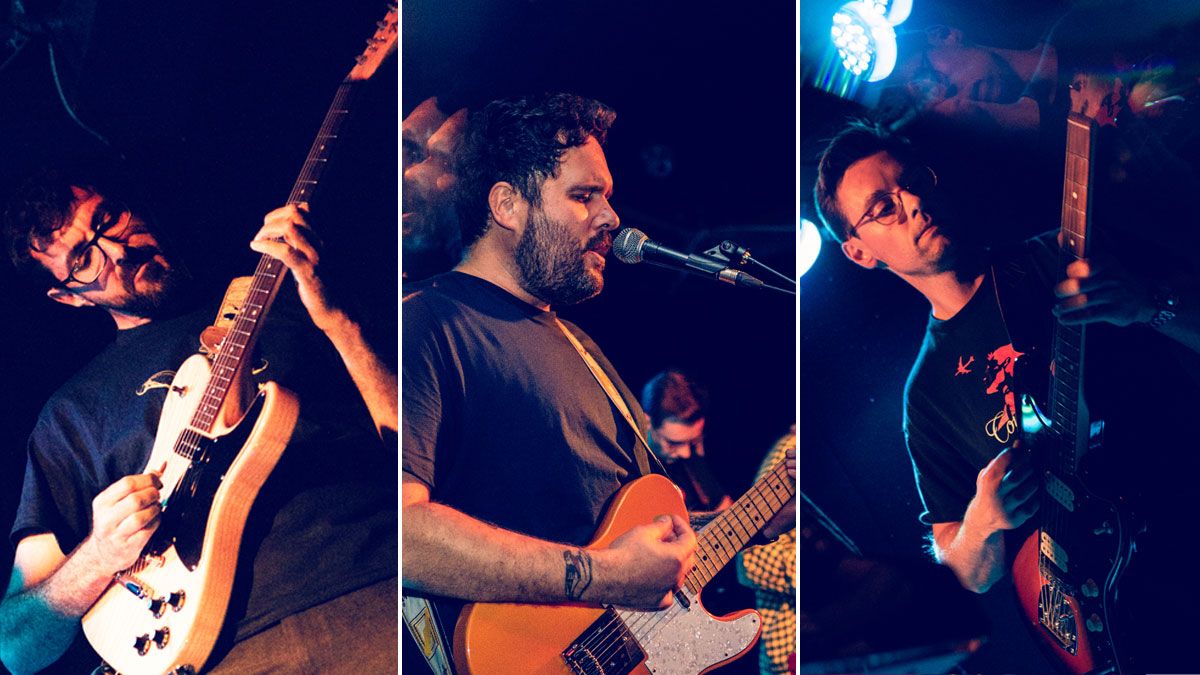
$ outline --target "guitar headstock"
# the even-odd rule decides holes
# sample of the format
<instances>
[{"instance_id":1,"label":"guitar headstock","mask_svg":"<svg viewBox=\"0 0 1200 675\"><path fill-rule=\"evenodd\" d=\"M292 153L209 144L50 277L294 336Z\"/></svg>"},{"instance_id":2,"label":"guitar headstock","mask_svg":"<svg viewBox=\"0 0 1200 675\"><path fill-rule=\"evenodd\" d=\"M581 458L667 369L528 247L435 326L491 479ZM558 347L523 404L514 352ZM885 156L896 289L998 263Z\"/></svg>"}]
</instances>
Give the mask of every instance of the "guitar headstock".
<instances>
[{"instance_id":1,"label":"guitar headstock","mask_svg":"<svg viewBox=\"0 0 1200 675\"><path fill-rule=\"evenodd\" d=\"M1078 72L1074 76L1069 87L1071 106L1071 112L1093 119L1100 126L1116 126L1117 117L1128 111L1128 96L1124 83L1121 78L1113 74L1100 73Z\"/></svg>"},{"instance_id":2,"label":"guitar headstock","mask_svg":"<svg viewBox=\"0 0 1200 675\"><path fill-rule=\"evenodd\" d=\"M398 18L397 5L389 4L389 10L383 19L376 24L376 30L372 36L367 39L367 45L363 52L356 57L356 64L345 78L349 81L359 81L366 80L373 76L375 72L384 59L395 50L398 36Z\"/></svg>"}]
</instances>

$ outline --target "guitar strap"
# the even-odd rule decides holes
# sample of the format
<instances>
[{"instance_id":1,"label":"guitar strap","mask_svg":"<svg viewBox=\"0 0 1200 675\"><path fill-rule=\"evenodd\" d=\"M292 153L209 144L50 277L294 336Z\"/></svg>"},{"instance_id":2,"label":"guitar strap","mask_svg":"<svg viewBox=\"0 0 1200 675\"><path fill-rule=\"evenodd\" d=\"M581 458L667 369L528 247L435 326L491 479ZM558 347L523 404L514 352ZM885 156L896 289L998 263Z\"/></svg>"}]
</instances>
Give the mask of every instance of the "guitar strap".
<instances>
[{"instance_id":1,"label":"guitar strap","mask_svg":"<svg viewBox=\"0 0 1200 675\"><path fill-rule=\"evenodd\" d=\"M404 621L412 637L419 648L434 675L455 675L444 646L442 626L434 606L427 598L402 593L402 612Z\"/></svg>"},{"instance_id":2,"label":"guitar strap","mask_svg":"<svg viewBox=\"0 0 1200 675\"><path fill-rule=\"evenodd\" d=\"M425 657L427 663L435 675L453 675L454 671L446 652L435 607L425 598L403 594L402 599L402 612L409 631ZM612 403L632 429L637 441L633 452L641 476L651 474L649 446L640 428L634 420L628 406L611 380L584 346L560 320L554 318L556 324L579 354ZM667 473L655 456L654 463L663 475Z\"/></svg>"},{"instance_id":3,"label":"guitar strap","mask_svg":"<svg viewBox=\"0 0 1200 675\"><path fill-rule=\"evenodd\" d=\"M640 428L633 418L628 407L614 385L600 366L582 344L556 316L555 322L581 357L597 381L620 413L631 427L639 444L635 444L634 453L638 466L641 476L649 475L651 471L649 460L649 446ZM655 456L655 462L661 472L667 473Z\"/></svg>"}]
</instances>

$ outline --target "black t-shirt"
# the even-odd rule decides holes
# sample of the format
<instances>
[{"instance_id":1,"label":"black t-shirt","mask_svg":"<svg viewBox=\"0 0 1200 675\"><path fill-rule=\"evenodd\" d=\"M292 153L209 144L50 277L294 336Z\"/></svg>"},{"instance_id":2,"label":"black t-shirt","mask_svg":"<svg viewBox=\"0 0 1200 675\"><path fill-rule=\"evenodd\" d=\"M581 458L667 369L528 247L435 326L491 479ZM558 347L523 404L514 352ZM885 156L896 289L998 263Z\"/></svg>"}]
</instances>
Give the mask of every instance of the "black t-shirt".
<instances>
[{"instance_id":1,"label":"black t-shirt","mask_svg":"<svg viewBox=\"0 0 1200 675\"><path fill-rule=\"evenodd\" d=\"M301 415L283 456L259 494L247 522L239 568L227 620L237 622L237 638L244 638L291 614L396 574L397 540L396 451L382 447L361 398L328 340L312 325L290 284L283 289L262 333L255 360L257 381L275 381L298 395ZM114 342L59 390L44 407L29 441L27 466L21 502L11 536L14 543L31 534L51 531L68 554L91 530L91 499L121 476L144 472L174 369L198 349L200 331L214 320L216 305L187 314L118 332Z\"/></svg>"},{"instance_id":2,"label":"black t-shirt","mask_svg":"<svg viewBox=\"0 0 1200 675\"><path fill-rule=\"evenodd\" d=\"M1016 376L1018 363L1030 350L1022 345L1019 352L999 306L995 272L989 270L971 300L956 314L945 321L930 317L924 340L905 387L904 433L925 510L919 518L926 524L960 521L974 493L976 475L989 461L1019 438L1020 429L1020 399ZM1058 255L1051 236L1042 236L993 258L992 270L1014 265L1030 272L1031 283L1049 295Z\"/></svg>"},{"instance_id":3,"label":"black t-shirt","mask_svg":"<svg viewBox=\"0 0 1200 675\"><path fill-rule=\"evenodd\" d=\"M607 499L638 472L633 454L635 435L556 323L555 313L536 309L487 281L455 271L434 277L404 299L402 371L403 411L402 428L403 470L430 486L432 499L499 526L547 540L583 545L592 538ZM641 408L596 346L580 329L563 322L601 365L640 424Z\"/></svg>"}]
</instances>

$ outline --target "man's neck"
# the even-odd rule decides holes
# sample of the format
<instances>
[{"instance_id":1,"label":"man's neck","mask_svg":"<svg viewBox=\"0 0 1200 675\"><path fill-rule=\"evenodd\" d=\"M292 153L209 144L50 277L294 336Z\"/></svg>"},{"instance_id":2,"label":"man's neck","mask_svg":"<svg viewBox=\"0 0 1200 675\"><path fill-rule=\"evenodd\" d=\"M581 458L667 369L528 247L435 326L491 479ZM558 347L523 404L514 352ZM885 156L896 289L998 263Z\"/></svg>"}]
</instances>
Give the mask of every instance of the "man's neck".
<instances>
[{"instance_id":1,"label":"man's neck","mask_svg":"<svg viewBox=\"0 0 1200 675\"><path fill-rule=\"evenodd\" d=\"M956 272L948 271L932 275L916 277L905 277L906 281L920 292L931 304L933 317L940 320L947 320L956 315L973 297L981 285L985 275L981 273L964 279Z\"/></svg>"},{"instance_id":2,"label":"man's neck","mask_svg":"<svg viewBox=\"0 0 1200 675\"><path fill-rule=\"evenodd\" d=\"M503 252L497 251L492 243L484 239L477 242L453 270L482 279L498 286L519 299L543 311L551 309L549 304L533 296L523 289L516 276L514 263Z\"/></svg>"},{"instance_id":3,"label":"man's neck","mask_svg":"<svg viewBox=\"0 0 1200 675\"><path fill-rule=\"evenodd\" d=\"M151 322L151 318L138 316L121 312L110 308L106 308L112 318L118 330L125 330L137 327Z\"/></svg>"}]
</instances>

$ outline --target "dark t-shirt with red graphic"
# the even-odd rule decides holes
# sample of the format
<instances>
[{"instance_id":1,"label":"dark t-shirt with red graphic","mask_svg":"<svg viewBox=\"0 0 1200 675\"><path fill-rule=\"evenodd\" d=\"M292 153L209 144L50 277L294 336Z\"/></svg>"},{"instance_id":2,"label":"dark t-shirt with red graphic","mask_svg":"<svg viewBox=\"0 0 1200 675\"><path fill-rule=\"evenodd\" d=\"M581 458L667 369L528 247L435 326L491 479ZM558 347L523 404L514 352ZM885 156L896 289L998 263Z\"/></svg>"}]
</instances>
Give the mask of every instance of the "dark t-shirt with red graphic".
<instances>
[{"instance_id":1,"label":"dark t-shirt with red graphic","mask_svg":"<svg viewBox=\"0 0 1200 675\"><path fill-rule=\"evenodd\" d=\"M931 317L922 346L906 384L904 430L924 508L920 518L925 524L960 521L974 493L977 474L989 461L1019 438L1021 393L1045 402L1053 321L1049 314L1054 284L1062 273L1053 232L992 255L991 267L972 299L953 318L943 321ZM1141 515L1150 521L1158 547L1187 525L1195 510L1192 500L1200 462L1190 423L1200 405L1200 357L1142 324L1121 328L1103 322L1088 326L1084 387L1091 421L1104 421L1103 462L1119 483L1116 491L1132 499Z\"/></svg>"},{"instance_id":2,"label":"dark t-shirt with red graphic","mask_svg":"<svg viewBox=\"0 0 1200 675\"><path fill-rule=\"evenodd\" d=\"M1014 266L1026 272L1029 290L1050 296L1058 258L1053 235L1043 235L993 257L993 263L973 297L956 315L945 321L931 317L921 349L906 383L904 431L924 509L919 519L926 524L960 521L974 493L976 476L988 462L1017 439L1020 428L1019 396L1014 372L1029 350L1018 350L1000 308L994 270Z\"/></svg>"}]
</instances>

